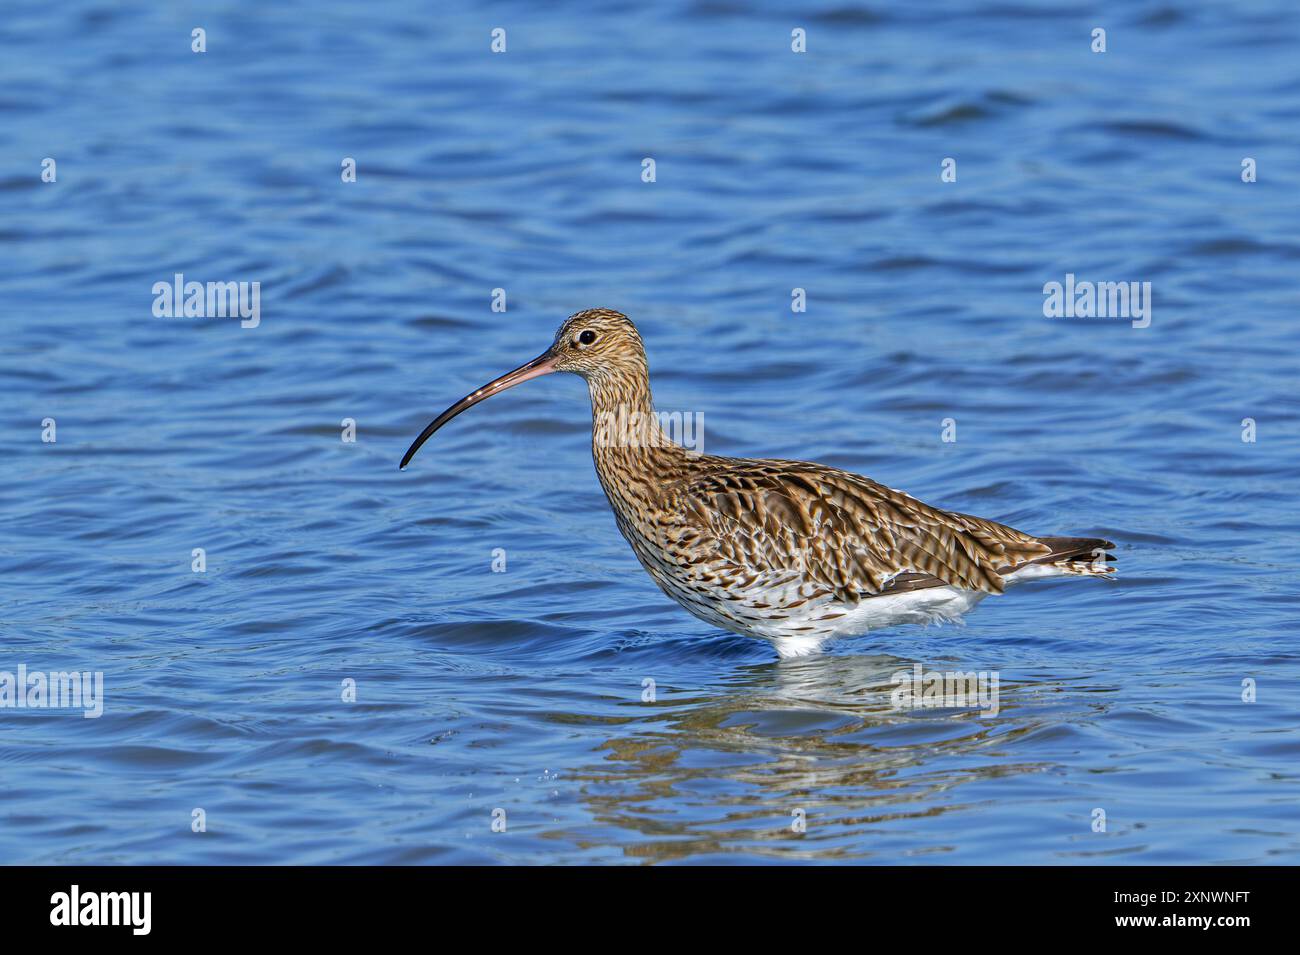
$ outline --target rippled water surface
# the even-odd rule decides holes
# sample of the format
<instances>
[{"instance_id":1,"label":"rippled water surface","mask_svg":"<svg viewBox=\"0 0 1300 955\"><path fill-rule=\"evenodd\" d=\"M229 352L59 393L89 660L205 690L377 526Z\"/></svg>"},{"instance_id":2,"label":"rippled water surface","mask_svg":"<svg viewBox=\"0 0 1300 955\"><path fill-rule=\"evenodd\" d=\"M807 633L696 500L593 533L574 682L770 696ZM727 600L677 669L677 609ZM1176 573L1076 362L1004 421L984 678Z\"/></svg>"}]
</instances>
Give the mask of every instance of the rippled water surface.
<instances>
[{"instance_id":1,"label":"rippled water surface","mask_svg":"<svg viewBox=\"0 0 1300 955\"><path fill-rule=\"evenodd\" d=\"M0 22L0 313L4 336L0 669L103 671L105 713L0 708L0 862L107 863L650 863L654 862L1259 863L1300 861L1297 437L1299 20L1292 3L955 3L550 5L17 3ZM861 472L932 503L1044 533L1103 535L1118 543L1119 580L1043 582L982 603L964 628L898 628L844 641L822 656L777 662L770 646L709 628L660 594L619 536L590 464L588 399L579 379L547 377L476 408L439 434L403 474L396 461L429 417L469 390L540 352L565 314L596 304L627 311L646 337L659 408L703 414L707 452L816 460ZM1000 673L1001 712L892 709L892 675L914 665ZM1043 287L1065 278L1152 282L1152 323L1043 317ZM180 273L196 281L260 281L262 321L154 317L152 285ZM491 28L507 29L507 53L489 52ZM1096 26L1108 29L1107 53L1089 52ZM207 53L190 52L193 27L207 29ZM806 29L808 53L790 52L793 28ZM943 158L957 159L957 182L939 181ZM1241 182L1242 158L1257 160L1258 182ZM341 182L342 157L356 158L357 182ZM791 289L806 289L807 312L791 312Z\"/></svg>"}]
</instances>

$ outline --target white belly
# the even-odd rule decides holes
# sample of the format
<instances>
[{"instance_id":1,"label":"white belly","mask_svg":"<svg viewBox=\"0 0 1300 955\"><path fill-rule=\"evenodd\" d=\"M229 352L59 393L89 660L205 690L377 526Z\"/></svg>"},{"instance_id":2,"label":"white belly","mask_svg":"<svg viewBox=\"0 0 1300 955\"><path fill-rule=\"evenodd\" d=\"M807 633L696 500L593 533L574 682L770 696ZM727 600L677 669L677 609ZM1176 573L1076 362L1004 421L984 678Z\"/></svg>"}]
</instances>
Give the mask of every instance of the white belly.
<instances>
[{"instance_id":1,"label":"white belly","mask_svg":"<svg viewBox=\"0 0 1300 955\"><path fill-rule=\"evenodd\" d=\"M855 604L839 602L829 596L812 597L815 587L792 574L778 580L758 580L742 592L719 582L704 584L695 575L695 567L684 573L682 568L663 559L657 551L643 546L640 538L626 534L643 566L668 595L700 619L737 634L769 640L782 658L817 653L832 639L906 624L957 623L988 594L950 586L935 587L864 599ZM1035 578L1061 576L1067 573L1051 566L1029 565L1006 577L1007 584Z\"/></svg>"},{"instance_id":2,"label":"white belly","mask_svg":"<svg viewBox=\"0 0 1300 955\"><path fill-rule=\"evenodd\" d=\"M799 656L819 652L828 641L839 637L860 635L875 630L907 624L956 623L985 597L985 593L944 586L867 599L855 606L838 605L845 615L835 620L814 625L810 619L791 619L781 631L768 637L781 657ZM824 607L817 612L818 617L826 611Z\"/></svg>"},{"instance_id":3,"label":"white belly","mask_svg":"<svg viewBox=\"0 0 1300 955\"><path fill-rule=\"evenodd\" d=\"M779 632L765 634L782 658L818 653L830 640L840 637L860 635L872 631L906 624L961 623L963 617L989 594L948 586L943 586L866 599L855 605L838 605L845 615L833 621L813 621L825 615L827 608L824 604L802 618L789 620ZM1007 577L1007 585L1026 580L1070 575L1050 566L1029 565Z\"/></svg>"}]
</instances>

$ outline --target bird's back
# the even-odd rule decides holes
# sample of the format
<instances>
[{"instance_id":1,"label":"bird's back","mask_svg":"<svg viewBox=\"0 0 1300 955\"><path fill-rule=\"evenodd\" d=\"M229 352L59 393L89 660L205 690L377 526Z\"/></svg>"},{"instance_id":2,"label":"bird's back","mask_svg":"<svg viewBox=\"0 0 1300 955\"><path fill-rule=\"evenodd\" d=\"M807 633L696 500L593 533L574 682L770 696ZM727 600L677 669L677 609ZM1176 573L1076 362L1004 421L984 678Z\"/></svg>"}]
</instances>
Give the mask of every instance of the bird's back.
<instances>
[{"instance_id":1,"label":"bird's back","mask_svg":"<svg viewBox=\"0 0 1300 955\"><path fill-rule=\"evenodd\" d=\"M1008 579L1030 564L1065 565L1113 545L1103 540L1036 537L991 520L939 509L857 474L810 462L677 455L643 487L652 488L651 498L629 502L611 494L620 527L649 573L668 594L701 618L739 632L769 636L773 628L806 627L826 627L864 601L945 587L977 598L1002 591Z\"/></svg>"}]
</instances>

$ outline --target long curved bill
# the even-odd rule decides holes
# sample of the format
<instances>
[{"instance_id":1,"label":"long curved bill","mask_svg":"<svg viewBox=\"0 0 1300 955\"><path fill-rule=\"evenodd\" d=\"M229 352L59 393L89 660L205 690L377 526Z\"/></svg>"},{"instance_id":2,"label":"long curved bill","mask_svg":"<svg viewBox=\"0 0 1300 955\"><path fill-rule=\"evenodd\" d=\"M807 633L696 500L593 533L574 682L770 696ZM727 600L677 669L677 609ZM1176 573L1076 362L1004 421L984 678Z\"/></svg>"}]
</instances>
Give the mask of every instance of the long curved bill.
<instances>
[{"instance_id":1,"label":"long curved bill","mask_svg":"<svg viewBox=\"0 0 1300 955\"><path fill-rule=\"evenodd\" d=\"M404 470L412 458L424 443L446 423L470 407L490 397L525 381L555 372L554 357L549 350L531 361L486 384L458 401L435 418L420 434L405 453L399 466L399 470Z\"/></svg>"}]
</instances>

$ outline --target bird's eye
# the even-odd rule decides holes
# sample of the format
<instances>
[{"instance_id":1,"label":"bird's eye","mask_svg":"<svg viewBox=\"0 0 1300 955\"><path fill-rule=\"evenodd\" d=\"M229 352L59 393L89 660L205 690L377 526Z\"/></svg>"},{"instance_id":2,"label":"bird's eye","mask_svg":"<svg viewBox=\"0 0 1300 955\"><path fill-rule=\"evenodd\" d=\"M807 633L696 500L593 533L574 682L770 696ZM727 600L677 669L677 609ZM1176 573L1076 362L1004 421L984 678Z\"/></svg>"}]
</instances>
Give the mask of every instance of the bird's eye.
<instances>
[{"instance_id":1,"label":"bird's eye","mask_svg":"<svg viewBox=\"0 0 1300 955\"><path fill-rule=\"evenodd\" d=\"M597 337L595 332L589 329L580 333L578 340L581 345L589 345L594 343Z\"/></svg>"}]
</instances>

